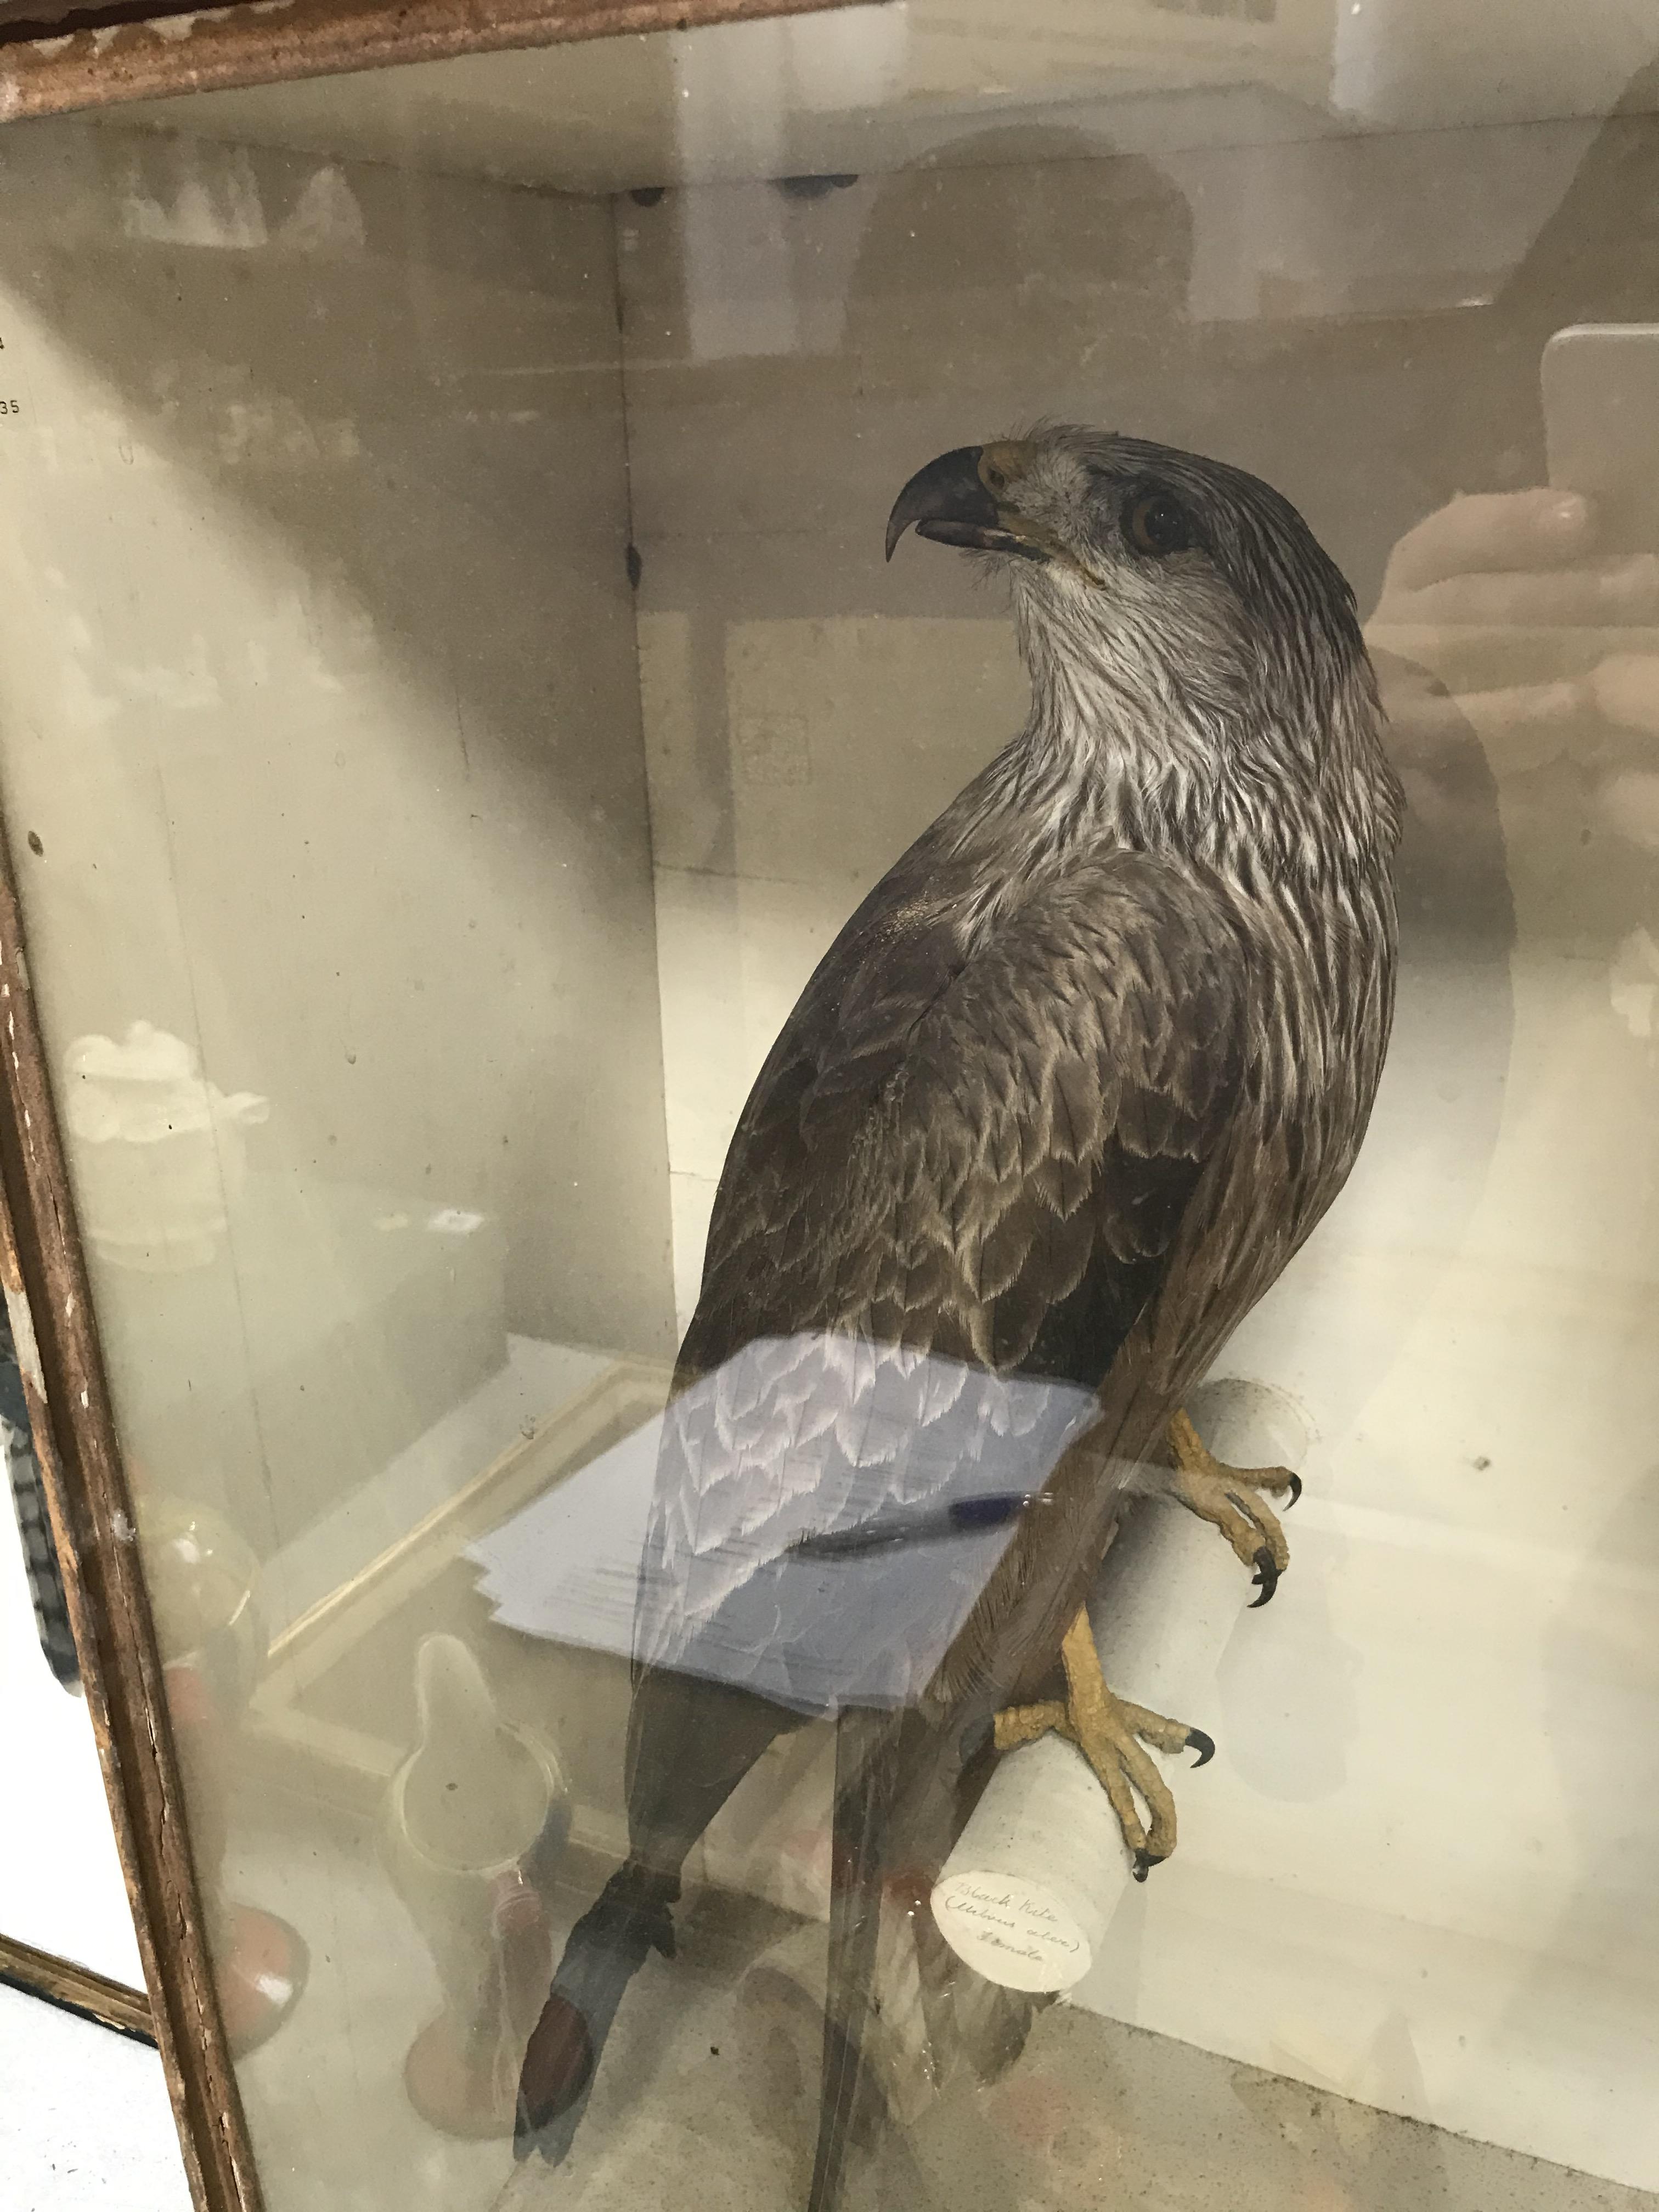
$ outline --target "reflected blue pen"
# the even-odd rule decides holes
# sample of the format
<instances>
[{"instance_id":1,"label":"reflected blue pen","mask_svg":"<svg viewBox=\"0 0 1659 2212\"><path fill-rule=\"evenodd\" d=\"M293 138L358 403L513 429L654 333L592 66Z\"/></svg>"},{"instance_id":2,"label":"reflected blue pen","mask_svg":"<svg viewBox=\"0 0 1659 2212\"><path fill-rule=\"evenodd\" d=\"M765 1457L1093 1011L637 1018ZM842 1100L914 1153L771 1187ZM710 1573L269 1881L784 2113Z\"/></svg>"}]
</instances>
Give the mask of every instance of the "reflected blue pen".
<instances>
[{"instance_id":1,"label":"reflected blue pen","mask_svg":"<svg viewBox=\"0 0 1659 2212\"><path fill-rule=\"evenodd\" d=\"M796 1539L788 1549L798 1556L824 1559L847 1559L900 1544L931 1541L957 1534L975 1534L1005 1525L1041 1498L1041 1493L997 1492L953 1501L945 1507L879 1518L843 1530L812 1533Z\"/></svg>"}]
</instances>

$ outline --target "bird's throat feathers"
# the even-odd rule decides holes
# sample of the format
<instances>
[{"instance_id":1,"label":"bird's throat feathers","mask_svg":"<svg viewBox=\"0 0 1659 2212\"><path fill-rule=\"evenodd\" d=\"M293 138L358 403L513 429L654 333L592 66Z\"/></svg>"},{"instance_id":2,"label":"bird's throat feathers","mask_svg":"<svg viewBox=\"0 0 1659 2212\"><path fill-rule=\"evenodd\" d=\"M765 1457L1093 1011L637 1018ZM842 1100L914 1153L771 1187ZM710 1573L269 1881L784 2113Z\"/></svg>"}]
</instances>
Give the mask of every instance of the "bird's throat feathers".
<instances>
[{"instance_id":1,"label":"bird's throat feathers","mask_svg":"<svg viewBox=\"0 0 1659 2212\"><path fill-rule=\"evenodd\" d=\"M1046 580L1042 590L1015 590L1019 644L1031 681L1031 706L1024 726L958 801L959 850L988 837L1004 864L993 903L1018 894L1018 884L1079 854L1113 846L1196 861L1250 889L1323 891L1387 867L1400 833L1402 793L1382 744L1383 714L1357 625L1273 649L1236 628L1194 636L1190 605L1177 623L1154 605L1127 610L1121 621L1103 621L1087 582Z\"/></svg>"}]
</instances>

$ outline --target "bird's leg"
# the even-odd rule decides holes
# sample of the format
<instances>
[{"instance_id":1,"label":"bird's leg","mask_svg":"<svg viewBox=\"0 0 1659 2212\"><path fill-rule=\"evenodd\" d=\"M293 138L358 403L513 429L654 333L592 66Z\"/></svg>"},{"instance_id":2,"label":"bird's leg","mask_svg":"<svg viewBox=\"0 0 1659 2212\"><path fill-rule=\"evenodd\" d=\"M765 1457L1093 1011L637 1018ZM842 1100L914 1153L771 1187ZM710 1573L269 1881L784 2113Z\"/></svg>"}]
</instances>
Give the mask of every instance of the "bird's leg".
<instances>
[{"instance_id":1,"label":"bird's leg","mask_svg":"<svg viewBox=\"0 0 1659 2212\"><path fill-rule=\"evenodd\" d=\"M1174 1796L1144 1745L1170 1753L1196 1747L1200 1766L1213 1754L1214 1744L1204 1732L1115 1697L1103 1679L1087 1610L1077 1614L1064 1638L1061 1654L1068 1691L1066 1698L1003 1710L995 1716L994 1739L998 1750L1006 1750L1053 1731L1078 1745L1107 1793L1134 1861L1135 1879L1144 1881L1150 1867L1171 1855L1177 1838Z\"/></svg>"},{"instance_id":2,"label":"bird's leg","mask_svg":"<svg viewBox=\"0 0 1659 2212\"><path fill-rule=\"evenodd\" d=\"M1253 1568L1261 1595L1253 1603L1258 1607L1268 1601L1289 1562L1288 1546L1279 1521L1259 1493L1289 1492L1288 1504L1295 1504L1303 1487L1299 1476L1282 1467L1238 1468L1218 1461L1208 1451L1185 1412L1177 1412L1169 1424L1168 1435L1176 1461L1167 1489L1192 1512L1218 1527L1244 1565Z\"/></svg>"}]
</instances>

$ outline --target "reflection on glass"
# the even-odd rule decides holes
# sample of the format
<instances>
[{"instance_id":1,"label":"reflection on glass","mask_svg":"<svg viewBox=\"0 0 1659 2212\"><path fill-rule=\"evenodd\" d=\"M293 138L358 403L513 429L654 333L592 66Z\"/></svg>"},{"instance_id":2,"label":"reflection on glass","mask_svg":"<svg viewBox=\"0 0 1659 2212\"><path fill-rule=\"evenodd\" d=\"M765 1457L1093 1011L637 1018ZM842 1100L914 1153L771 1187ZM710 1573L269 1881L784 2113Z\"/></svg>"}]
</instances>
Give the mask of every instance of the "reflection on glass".
<instances>
[{"instance_id":1,"label":"reflection on glass","mask_svg":"<svg viewBox=\"0 0 1659 2212\"><path fill-rule=\"evenodd\" d=\"M0 1310L0 1444L3 1449L28 1597L43 1656L58 1682L69 1692L79 1691L80 1675L60 1559L50 1518L43 1475L35 1450L20 1360L9 1314Z\"/></svg>"},{"instance_id":2,"label":"reflection on glass","mask_svg":"<svg viewBox=\"0 0 1659 2212\"><path fill-rule=\"evenodd\" d=\"M414 2108L433 2126L461 2136L504 2135L511 2130L520 2055L538 2014L551 1968L546 1900L568 1836L569 1794L556 1759L544 1742L501 1723L488 1682L469 1647L453 1635L435 1634L424 1639L416 1655L417 1741L390 1784L381 1812L380 1843L387 1873L431 1952L444 1990L442 2008L418 2033L404 2061L404 2082Z\"/></svg>"},{"instance_id":3,"label":"reflection on glass","mask_svg":"<svg viewBox=\"0 0 1659 2212\"><path fill-rule=\"evenodd\" d=\"M299 2002L310 1971L307 1946L296 1929L272 1912L231 1896L224 1880L236 1748L253 1686L267 1656L267 1632L258 1597L258 1565L248 1547L218 1514L145 1484L139 1469L139 1534L160 1626L167 1706L189 1803L193 1859L209 1928L226 2032L233 2056L241 2057L275 2035Z\"/></svg>"},{"instance_id":4,"label":"reflection on glass","mask_svg":"<svg viewBox=\"0 0 1659 2212\"><path fill-rule=\"evenodd\" d=\"M167 1565L174 1499L266 1625L178 1721L228 2008L234 1906L295 1931L294 1998L240 2075L271 2210L692 2202L805 2205L818 2134L836 1871L834 1686L658 1669L672 1743L758 1690L778 1725L714 1817L584 2078L568 2157L514 2165L518 2073L574 1929L629 1853L626 1772L640 1572L677 1352L744 1100L849 915L1025 720L1010 580L907 539L890 567L880 538L896 493L932 455L1092 423L1216 459L1276 488L1354 585L1405 793L1396 1009L1387 1067L1352 1176L1328 1217L1224 1345L1218 1340L1158 1414L1193 1424L1142 1441L1229 1538L1166 1496L1140 1498L1087 1600L1098 1675L1218 1747L1152 1751L1178 1844L1143 1886L1064 1735L997 1752L995 1712L1048 1708L1075 1735L1081 1691L996 1680L948 1757L969 1778L874 1917L878 1973L914 1969L915 2006L866 2021L845 2201L1049 2207L1641 2205L1659 2188L1647 2056L1658 2003L1652 1357L1659 545L1644 398L1659 320L1659 84L1648 25L1607 1L1098 12L919 4L216 96L9 139L0 218L0 776L124 1443L169 1655L194 1663L225 1620ZM886 1498L892 1543L836 1551L864 1496L775 1530L777 1586L739 1571L690 1641L765 1654L797 1588L872 1593L896 1578L947 1649L1075 1443L1064 1362L1027 1436L989 1411L984 1346L950 1342L903 1381L969 1376L932 1498ZM726 1445L750 1348L836 1333L821 1314L698 1347L667 1418ZM823 1606L826 1674L866 1692L914 1663L874 1598ZM787 1228L706 1279L735 1306L809 1249ZM1066 1963L1020 1990L961 1960L941 1929ZM690 1656L674 1573L645 1657ZM984 1936L998 1884L1021 1884L1029 1926Z\"/></svg>"}]
</instances>

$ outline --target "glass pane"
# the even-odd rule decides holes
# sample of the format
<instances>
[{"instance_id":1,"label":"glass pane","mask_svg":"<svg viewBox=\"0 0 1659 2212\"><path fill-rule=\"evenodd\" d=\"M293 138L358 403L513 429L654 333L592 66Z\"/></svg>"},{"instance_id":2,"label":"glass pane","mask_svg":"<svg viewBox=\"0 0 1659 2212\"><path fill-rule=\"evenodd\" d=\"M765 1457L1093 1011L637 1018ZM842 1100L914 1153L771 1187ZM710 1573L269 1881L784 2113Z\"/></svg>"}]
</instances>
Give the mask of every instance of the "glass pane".
<instances>
[{"instance_id":1,"label":"glass pane","mask_svg":"<svg viewBox=\"0 0 1659 2212\"><path fill-rule=\"evenodd\" d=\"M0 783L169 1682L229 2028L270 2212L645 2205L1327 2208L1607 2212L1657 2193L1656 1886L1655 1097L1659 984L1659 32L1636 6L954 2L368 73L14 131L0 222Z\"/></svg>"}]
</instances>

